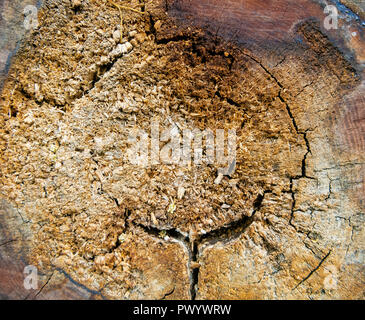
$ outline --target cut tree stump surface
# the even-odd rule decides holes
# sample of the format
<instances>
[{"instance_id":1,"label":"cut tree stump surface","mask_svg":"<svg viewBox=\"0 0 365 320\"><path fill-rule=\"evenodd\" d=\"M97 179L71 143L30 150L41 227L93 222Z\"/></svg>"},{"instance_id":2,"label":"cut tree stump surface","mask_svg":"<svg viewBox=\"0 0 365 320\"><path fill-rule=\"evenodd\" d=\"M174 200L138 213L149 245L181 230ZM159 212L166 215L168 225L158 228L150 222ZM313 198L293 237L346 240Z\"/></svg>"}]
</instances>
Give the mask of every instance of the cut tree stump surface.
<instances>
[{"instance_id":1,"label":"cut tree stump surface","mask_svg":"<svg viewBox=\"0 0 365 320\"><path fill-rule=\"evenodd\" d=\"M327 31L323 26L324 17L322 1L276 1L154 0L122 2L131 9L119 9L108 0L45 0L39 10L39 27L26 33L18 50L9 46L1 54L14 50L1 95L0 136L0 297L4 299L364 299L365 130L363 8L354 1L343 1L351 10L334 1L340 13L338 29ZM129 135L138 128L150 133L152 121L158 121L160 137L168 129L237 130L236 171L217 180L220 164L181 165L153 164L144 167L133 165L128 159ZM25 290L23 283L27 264L38 268L38 290Z\"/></svg>"}]
</instances>

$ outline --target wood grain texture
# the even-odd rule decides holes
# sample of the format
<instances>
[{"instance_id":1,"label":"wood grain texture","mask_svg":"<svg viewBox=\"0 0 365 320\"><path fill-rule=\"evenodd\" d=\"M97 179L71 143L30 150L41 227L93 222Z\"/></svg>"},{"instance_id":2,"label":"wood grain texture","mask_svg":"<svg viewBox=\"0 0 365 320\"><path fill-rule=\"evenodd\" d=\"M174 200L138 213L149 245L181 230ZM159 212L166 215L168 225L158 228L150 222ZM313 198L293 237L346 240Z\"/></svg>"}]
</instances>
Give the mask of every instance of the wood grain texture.
<instances>
[{"instance_id":1,"label":"wood grain texture","mask_svg":"<svg viewBox=\"0 0 365 320\"><path fill-rule=\"evenodd\" d=\"M47 0L59 6L43 7L41 28L32 34L16 57L2 94L0 128L0 286L0 299L254 299L364 299L363 210L365 205L364 164L365 147L364 58L363 31L358 21L341 17L339 30L323 30L323 8L318 1L188 0L145 1L145 16L129 12L123 14L125 41L130 41L132 51L115 58L120 38L113 35L120 26L119 11L104 0L86 1L75 11L67 1ZM177 214L167 214L162 203L169 200L161 191L174 197L175 170L167 180L159 171L127 168L119 155L128 121L137 121L142 128L158 112L162 114L187 120L190 127L206 124L219 126L229 120L237 127L242 143L235 181L223 180L224 187L203 184L216 178L212 168L195 172L189 183L191 197L177 203ZM39 289L30 292L24 288L24 266L34 263L40 269ZM226 214L222 209L221 199L234 208ZM331 284L328 277L339 274ZM190 235L187 241L181 230ZM332 288L334 281L340 290ZM36 60L37 68L30 68Z\"/></svg>"},{"instance_id":2,"label":"wood grain texture","mask_svg":"<svg viewBox=\"0 0 365 320\"><path fill-rule=\"evenodd\" d=\"M320 6L312 1L308 0L301 0L297 1L283 0L277 1L271 0L267 1L243 0L224 1L214 0L176 0L171 2L169 9L171 15L187 23L197 24L202 27L207 27L211 29L212 33L216 33L230 39L236 39L242 43L266 41L278 41L289 40L292 36L291 31L294 25L299 21L307 19L311 17L319 19L323 19L324 14Z\"/></svg>"},{"instance_id":3,"label":"wood grain texture","mask_svg":"<svg viewBox=\"0 0 365 320\"><path fill-rule=\"evenodd\" d=\"M301 40L296 33L296 26L305 21L312 20L317 24L323 34L329 37L334 44L348 55L352 55L357 62L361 64L365 63L364 56L364 31L360 21L356 15L349 11L342 12L343 8L338 6L339 17L338 22L338 29L327 30L324 26L324 21L328 14L323 13L325 6L322 1L308 0L291 1L287 0L268 1L240 0L222 1L216 0L167 0L168 13L181 24L187 26L191 25L200 27L214 35L220 36L227 40L241 44L248 48L258 48L280 52L287 45L292 45ZM327 3L332 5L336 3Z\"/></svg>"}]
</instances>

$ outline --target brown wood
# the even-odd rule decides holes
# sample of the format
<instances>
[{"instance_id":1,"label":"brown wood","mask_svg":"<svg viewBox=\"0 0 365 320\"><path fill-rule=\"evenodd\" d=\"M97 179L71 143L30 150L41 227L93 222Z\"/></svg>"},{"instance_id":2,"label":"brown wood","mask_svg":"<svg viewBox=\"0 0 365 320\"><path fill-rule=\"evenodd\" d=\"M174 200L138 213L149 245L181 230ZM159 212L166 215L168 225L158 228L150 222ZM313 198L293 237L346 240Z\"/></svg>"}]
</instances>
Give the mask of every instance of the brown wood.
<instances>
[{"instance_id":1,"label":"brown wood","mask_svg":"<svg viewBox=\"0 0 365 320\"><path fill-rule=\"evenodd\" d=\"M40 16L41 29L26 35L25 44L15 56L1 95L0 144L0 299L190 299L235 299L328 298L363 299L363 258L359 253L363 249L363 213L365 206L365 118L364 81L365 47L363 27L355 15L341 12L338 30L325 31L323 8L318 1L306 0L229 0L183 0L149 1L134 11L122 10L125 32L121 35L136 48L122 63L116 58L102 62L112 54L107 52L111 42L120 36L112 34L120 23L119 10L106 1L98 0L88 6L63 4L60 9L43 7ZM62 201L71 195L55 187L58 175L33 168L37 175L26 190L22 186L30 182L26 176L17 177L31 153L23 155L21 134L11 132L18 126L32 126L27 111L44 108L70 116L72 109L82 119L82 105L87 109L94 100L101 104L107 98L121 100L114 88L128 96L128 85L141 78L150 80L161 76L171 99L193 97L189 110L182 112L168 108L169 113L186 116L193 124L218 123L224 119L237 121L235 111L240 111L240 134L250 150L237 166L243 182L244 215L239 219L230 216L215 220L216 226L204 225L205 233L199 233L200 213L194 216L193 209L199 208L198 201L183 204L192 211L170 218L168 225L174 227L161 234L163 215L157 204L153 220L131 209L143 206L143 202L125 197L103 180L102 161L82 160L86 174L73 180L91 179L90 190L97 190L98 202L86 191L79 200ZM131 267L124 273L132 276L116 283L105 281L116 258L116 253L128 257ZM39 289L29 291L24 288L24 267L34 263L40 270ZM267 171L284 170L278 183L253 183L268 162ZM342 272L338 280L340 292L322 288L332 267ZM83 247L78 238L87 240L94 246L81 257L89 269L76 268L74 258ZM90 224L77 219L96 202L103 206ZM268 289L267 274L278 274L284 267L286 275L274 279L280 283L276 291ZM38 180L53 175L53 184L39 188ZM72 240L58 239L63 225ZM90 225L100 224L99 217L106 224L97 232ZM82 12L88 12L88 27L83 27ZM186 239L175 231L188 231L193 230ZM24 130L25 139L33 139L34 133ZM111 91L105 99L99 94L103 89ZM71 75L81 81L76 85L69 82ZM62 205L49 205L58 196ZM131 185L139 179L124 177ZM162 68L154 59L155 54L164 64ZM82 139L91 143L94 133ZM145 173L151 179L156 175L152 170ZM44 73L31 68L37 63ZM83 50L70 50L85 43ZM207 113L199 116L201 104ZM119 131L111 126L109 136ZM180 241L163 241L166 236ZM91 128L80 126L82 134ZM52 25L53 17L62 27ZM106 229L109 233L97 244ZM255 244L261 250L249 251ZM208 247L221 242L223 247ZM39 202L28 200L37 195ZM203 105L212 97L213 104ZM149 187L150 195L158 188ZM39 212L29 206L39 205ZM31 221L24 215L31 211ZM75 187L70 193L82 192ZM118 252L124 242L127 248ZM98 134L103 134L103 127L99 127ZM36 83L44 89L36 90ZM254 138L245 140L252 133Z\"/></svg>"}]
</instances>

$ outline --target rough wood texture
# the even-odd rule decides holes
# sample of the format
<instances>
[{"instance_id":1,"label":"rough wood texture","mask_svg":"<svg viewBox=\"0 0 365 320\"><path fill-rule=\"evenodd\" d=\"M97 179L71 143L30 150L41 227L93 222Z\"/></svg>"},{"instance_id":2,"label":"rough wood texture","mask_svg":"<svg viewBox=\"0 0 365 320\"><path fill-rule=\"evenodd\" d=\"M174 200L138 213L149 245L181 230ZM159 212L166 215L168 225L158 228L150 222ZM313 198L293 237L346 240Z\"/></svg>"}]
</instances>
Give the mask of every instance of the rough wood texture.
<instances>
[{"instance_id":1,"label":"rough wood texture","mask_svg":"<svg viewBox=\"0 0 365 320\"><path fill-rule=\"evenodd\" d=\"M358 15L364 20L365 18L365 2L361 0L340 0L341 3L349 8Z\"/></svg>"},{"instance_id":2,"label":"rough wood texture","mask_svg":"<svg viewBox=\"0 0 365 320\"><path fill-rule=\"evenodd\" d=\"M127 5L143 13L124 9L121 33L119 10L107 0L62 1L48 0L42 6L39 29L28 34L14 59L1 95L0 140L1 197L0 234L0 292L2 298L61 299L364 299L364 180L365 162L364 81L364 44L361 23L355 15L342 12L338 30L326 31L321 24L324 17L320 1L263 1L132 1ZM132 165L127 158L128 136L135 127L149 131L151 119L159 119L162 130L174 123L180 131L186 128L237 129L237 150L236 171L216 185L218 164L183 167L162 164L143 168ZM25 291L23 268L30 264L37 266L40 274L39 290Z\"/></svg>"}]
</instances>

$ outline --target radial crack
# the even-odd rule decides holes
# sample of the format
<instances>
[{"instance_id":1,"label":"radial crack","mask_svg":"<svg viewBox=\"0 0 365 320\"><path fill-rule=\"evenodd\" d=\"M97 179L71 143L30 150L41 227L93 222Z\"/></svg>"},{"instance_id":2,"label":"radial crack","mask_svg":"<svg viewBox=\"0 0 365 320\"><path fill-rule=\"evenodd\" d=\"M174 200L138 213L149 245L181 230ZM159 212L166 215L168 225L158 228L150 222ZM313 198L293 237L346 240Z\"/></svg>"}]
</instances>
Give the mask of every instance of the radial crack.
<instances>
[{"instance_id":1,"label":"radial crack","mask_svg":"<svg viewBox=\"0 0 365 320\"><path fill-rule=\"evenodd\" d=\"M331 253L331 249L323 258L316 267L312 270L311 270L309 274L296 285L292 290L295 290L297 288L311 277L321 266L324 262L329 256Z\"/></svg>"},{"instance_id":2,"label":"radial crack","mask_svg":"<svg viewBox=\"0 0 365 320\"><path fill-rule=\"evenodd\" d=\"M127 224L127 230L131 224L135 227L143 229L148 234L161 240L161 232L164 232L169 237L183 244L186 249L187 249L189 258L188 264L190 284L190 295L192 300L195 300L197 294L197 290L199 279L199 258L200 254L199 250L199 246L205 243L213 244L219 242L225 241L227 242L236 239L253 223L255 214L261 208L265 195L272 192L271 190L266 190L261 194L259 194L253 203L253 207L254 209L250 217L245 216L240 219L220 228L211 231L205 234L196 236L186 235L174 228L158 228L151 226L147 226L143 224L132 222ZM129 220L129 216L126 220Z\"/></svg>"}]
</instances>

